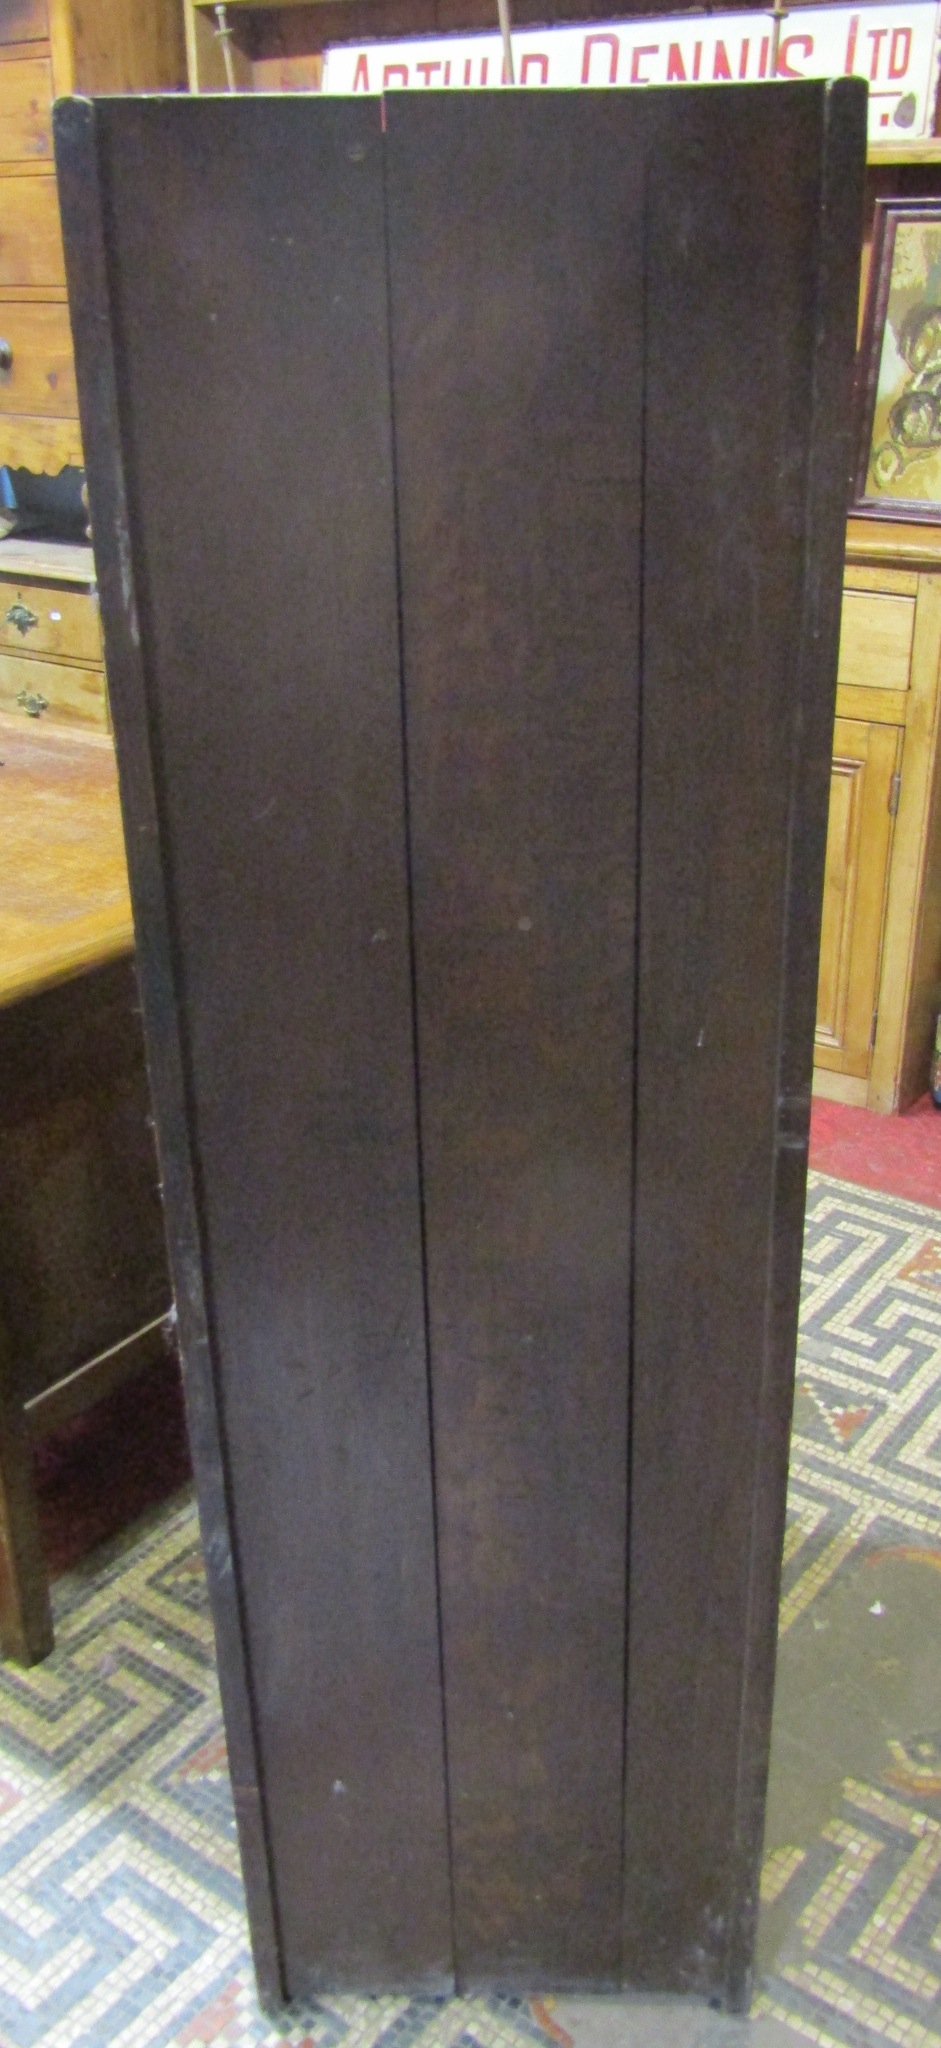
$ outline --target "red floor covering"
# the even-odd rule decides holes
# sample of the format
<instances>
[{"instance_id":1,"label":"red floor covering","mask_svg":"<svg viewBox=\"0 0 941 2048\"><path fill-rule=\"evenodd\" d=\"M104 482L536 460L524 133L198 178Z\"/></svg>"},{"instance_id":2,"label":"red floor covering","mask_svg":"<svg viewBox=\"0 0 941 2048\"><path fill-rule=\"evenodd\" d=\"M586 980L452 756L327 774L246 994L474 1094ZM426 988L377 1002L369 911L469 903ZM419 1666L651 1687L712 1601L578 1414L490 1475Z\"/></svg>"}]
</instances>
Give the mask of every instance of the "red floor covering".
<instances>
[{"instance_id":1,"label":"red floor covering","mask_svg":"<svg viewBox=\"0 0 941 2048\"><path fill-rule=\"evenodd\" d=\"M880 1116L864 1109L852 1108L815 1097L812 1105L810 1155L810 1166L826 1174L941 1209L941 1114L927 1094L900 1117Z\"/></svg>"},{"instance_id":2,"label":"red floor covering","mask_svg":"<svg viewBox=\"0 0 941 2048\"><path fill-rule=\"evenodd\" d=\"M36 1462L43 1538L51 1574L57 1576L186 1482L190 1471L178 1367L169 1360L124 1386L37 1449ZM812 1106L811 1165L828 1174L941 1209L941 1116L927 1096L902 1117L883 1117L816 1098Z\"/></svg>"}]
</instances>

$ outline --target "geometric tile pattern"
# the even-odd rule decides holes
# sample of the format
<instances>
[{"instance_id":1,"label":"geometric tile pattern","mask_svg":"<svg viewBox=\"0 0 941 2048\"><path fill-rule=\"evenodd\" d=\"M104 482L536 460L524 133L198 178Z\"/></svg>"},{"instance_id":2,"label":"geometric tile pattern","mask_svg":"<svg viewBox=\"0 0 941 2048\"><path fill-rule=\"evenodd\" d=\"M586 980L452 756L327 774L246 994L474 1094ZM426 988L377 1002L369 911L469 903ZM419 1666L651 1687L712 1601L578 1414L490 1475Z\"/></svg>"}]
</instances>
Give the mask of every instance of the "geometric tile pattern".
<instances>
[{"instance_id":1,"label":"geometric tile pattern","mask_svg":"<svg viewBox=\"0 0 941 2048\"><path fill-rule=\"evenodd\" d=\"M934 1686L934 1630L924 1627L924 1670L901 1717L865 1713L898 1690L898 1620L913 1587L941 1642L941 1218L933 1212L812 1175L805 1250L804 1295L783 1602L779 1696L797 1703L777 1743L779 1833L769 1843L762 1892L776 1947L756 2008L825 2048L865 2048L884 2041L941 2048L941 1655ZM153 1517L129 1549L116 1549L55 1586L56 1653L29 1673L0 1666L0 2048L378 2048L542 2048L561 2032L538 2000L328 1998L273 2021L259 2012L254 1993L195 1507L187 1498ZM787 1744L823 1753L827 1743L799 1724L818 1687L835 1706L840 1761L812 1812L787 1803L806 1768L787 1774ZM845 1646L874 1644L862 1683Z\"/></svg>"},{"instance_id":2,"label":"geometric tile pattern","mask_svg":"<svg viewBox=\"0 0 941 2048\"><path fill-rule=\"evenodd\" d=\"M276 2043L293 2048L408 2048L427 2041L429 2048L545 2048L546 2034L528 2007L515 2000L332 1999L274 2022L260 2014L254 1993L209 1616L195 1510L189 1499L162 1516L131 1552L55 1588L56 1652L30 1672L0 1666L0 2041L4 2047L93 2048L254 2048Z\"/></svg>"},{"instance_id":3,"label":"geometric tile pattern","mask_svg":"<svg viewBox=\"0 0 941 2048\"><path fill-rule=\"evenodd\" d=\"M941 2048L941 1214L814 1175L809 1190L780 1638L769 1832L783 1803L795 1837L768 1845L762 1888L767 1913L775 1917L776 1951L755 2007L828 2048L897 2041L911 2048ZM802 1778L823 1801L809 1824L788 1784Z\"/></svg>"}]
</instances>

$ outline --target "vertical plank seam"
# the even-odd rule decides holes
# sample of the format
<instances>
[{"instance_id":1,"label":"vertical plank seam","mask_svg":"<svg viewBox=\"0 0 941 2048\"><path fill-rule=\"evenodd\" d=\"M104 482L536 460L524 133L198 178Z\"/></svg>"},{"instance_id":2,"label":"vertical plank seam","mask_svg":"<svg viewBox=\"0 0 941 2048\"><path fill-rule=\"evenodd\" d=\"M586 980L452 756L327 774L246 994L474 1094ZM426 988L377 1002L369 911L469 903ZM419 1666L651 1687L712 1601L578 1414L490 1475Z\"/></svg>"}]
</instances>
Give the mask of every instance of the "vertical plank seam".
<instances>
[{"instance_id":1,"label":"vertical plank seam","mask_svg":"<svg viewBox=\"0 0 941 2048\"><path fill-rule=\"evenodd\" d=\"M390 449L394 530L394 558L399 682L406 895L418 1199L428 1441L432 1516L439 1689L440 1703L451 1960L455 1989L461 1988L458 1956L451 1790L445 1676L438 1489L436 1464L425 1180L422 1123L417 960L415 939L413 847L410 796L404 621L400 535L400 502L397 437L387 127L383 100L380 138L386 301L386 322L390 408Z\"/></svg>"},{"instance_id":2,"label":"vertical plank seam","mask_svg":"<svg viewBox=\"0 0 941 2048\"><path fill-rule=\"evenodd\" d=\"M630 1606L634 1492L632 1480L634 1405L634 1334L637 1255L637 1215L641 958L643 752L646 548L647 424L649 297L650 153L645 152L641 213L641 384L639 474L640 517L637 547L639 556L637 642L638 648L636 726L633 990L632 994L630 1211L628 1267L628 1315L626 1427L626 1501L624 1571L621 1793L621 1899L619 1953L619 1977L623 1986L626 1978L628 1898L628 1772L629 1766Z\"/></svg>"}]
</instances>

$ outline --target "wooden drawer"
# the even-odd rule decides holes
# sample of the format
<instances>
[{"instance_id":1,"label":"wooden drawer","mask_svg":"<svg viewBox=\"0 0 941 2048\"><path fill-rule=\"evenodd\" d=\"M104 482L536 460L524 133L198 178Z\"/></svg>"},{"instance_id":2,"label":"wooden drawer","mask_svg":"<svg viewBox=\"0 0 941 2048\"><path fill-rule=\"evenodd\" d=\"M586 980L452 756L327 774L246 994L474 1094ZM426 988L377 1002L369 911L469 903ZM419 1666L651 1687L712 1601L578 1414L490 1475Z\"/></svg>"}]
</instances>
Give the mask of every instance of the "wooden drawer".
<instances>
[{"instance_id":1,"label":"wooden drawer","mask_svg":"<svg viewBox=\"0 0 941 2048\"><path fill-rule=\"evenodd\" d=\"M0 48L8 45L43 40L48 37L48 22L46 0L0 0Z\"/></svg>"},{"instance_id":2,"label":"wooden drawer","mask_svg":"<svg viewBox=\"0 0 941 2048\"><path fill-rule=\"evenodd\" d=\"M58 419L52 416L6 415L0 409L0 462L13 468L26 467L37 472L56 475L67 465L83 466L83 456L78 419Z\"/></svg>"},{"instance_id":3,"label":"wooden drawer","mask_svg":"<svg viewBox=\"0 0 941 2048\"><path fill-rule=\"evenodd\" d=\"M52 163L51 103L53 95L51 65L47 59L29 57L0 62L0 161L46 158Z\"/></svg>"},{"instance_id":4,"label":"wooden drawer","mask_svg":"<svg viewBox=\"0 0 941 2048\"><path fill-rule=\"evenodd\" d=\"M56 181L54 176L18 174L0 178L0 291L19 286L62 288L66 282Z\"/></svg>"},{"instance_id":5,"label":"wooden drawer","mask_svg":"<svg viewBox=\"0 0 941 2048\"><path fill-rule=\"evenodd\" d=\"M90 592L37 583L18 583L1 579L0 584L0 649L18 655L50 655L87 663L100 663L103 659L98 602Z\"/></svg>"},{"instance_id":6,"label":"wooden drawer","mask_svg":"<svg viewBox=\"0 0 941 2048\"><path fill-rule=\"evenodd\" d=\"M0 300L0 413L32 414L71 417L77 416L77 394L68 309L66 304L10 300ZM10 351L10 368L2 367Z\"/></svg>"},{"instance_id":7,"label":"wooden drawer","mask_svg":"<svg viewBox=\"0 0 941 2048\"><path fill-rule=\"evenodd\" d=\"M18 699L40 700L35 722L66 723L108 729L108 717L104 672L63 663L50 662L0 652L0 708L30 715L29 704Z\"/></svg>"},{"instance_id":8,"label":"wooden drawer","mask_svg":"<svg viewBox=\"0 0 941 2048\"><path fill-rule=\"evenodd\" d=\"M847 686L906 692L909 687L915 604L913 597L853 590L844 590L838 672L838 684Z\"/></svg>"}]
</instances>

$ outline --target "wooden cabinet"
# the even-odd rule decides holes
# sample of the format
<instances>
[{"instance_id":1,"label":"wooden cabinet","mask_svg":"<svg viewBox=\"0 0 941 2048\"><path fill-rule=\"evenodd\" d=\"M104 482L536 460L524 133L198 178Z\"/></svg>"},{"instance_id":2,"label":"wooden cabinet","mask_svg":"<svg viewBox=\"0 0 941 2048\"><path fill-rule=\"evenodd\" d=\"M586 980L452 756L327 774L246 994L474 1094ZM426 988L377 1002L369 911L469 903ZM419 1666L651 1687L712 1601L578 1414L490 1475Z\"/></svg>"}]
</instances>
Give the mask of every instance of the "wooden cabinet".
<instances>
[{"instance_id":1,"label":"wooden cabinet","mask_svg":"<svg viewBox=\"0 0 941 2048\"><path fill-rule=\"evenodd\" d=\"M64 259L55 179L48 176L38 177L24 174L6 176L0 191L0 286L4 291L23 287L65 289Z\"/></svg>"},{"instance_id":2,"label":"wooden cabinet","mask_svg":"<svg viewBox=\"0 0 941 2048\"><path fill-rule=\"evenodd\" d=\"M931 529L851 520L844 587L818 993L814 1087L822 1094L887 1112L905 1106L926 1089L935 1017L941 1002L941 798L938 755L939 673L941 669L941 550Z\"/></svg>"},{"instance_id":3,"label":"wooden cabinet","mask_svg":"<svg viewBox=\"0 0 941 2048\"><path fill-rule=\"evenodd\" d=\"M185 49L179 0L95 0L92 6L73 0L0 0L0 293L0 464L53 474L82 460L53 156L51 113L53 98L73 92L108 92L179 87L185 80Z\"/></svg>"},{"instance_id":4,"label":"wooden cabinet","mask_svg":"<svg viewBox=\"0 0 941 2048\"><path fill-rule=\"evenodd\" d=\"M282 5L279 0L238 0L227 8L225 34L222 38L215 0L182 0L186 39L188 79L192 92L225 91L230 85L239 90L272 91L317 90L321 83L325 23L329 33L343 33L347 25L343 20L345 0L337 7L297 5L291 0ZM380 24L377 33L390 33L389 27Z\"/></svg>"},{"instance_id":5,"label":"wooden cabinet","mask_svg":"<svg viewBox=\"0 0 941 2048\"><path fill-rule=\"evenodd\" d=\"M28 719L37 731L50 726L110 729L99 615L91 547L9 540L0 544L0 711Z\"/></svg>"},{"instance_id":6,"label":"wooden cabinet","mask_svg":"<svg viewBox=\"0 0 941 2048\"><path fill-rule=\"evenodd\" d=\"M901 728L837 717L835 727L818 991L817 1058L820 1064L863 1078L868 1075L875 1015L894 798L902 738Z\"/></svg>"},{"instance_id":7,"label":"wooden cabinet","mask_svg":"<svg viewBox=\"0 0 941 2048\"><path fill-rule=\"evenodd\" d=\"M76 91L116 91L179 86L185 79L185 50L178 0L96 0L89 6L62 0L0 0L0 465L50 474L83 462L52 140L51 108L54 97ZM49 725L110 729L92 556L89 548L0 541L0 710L33 721L37 730Z\"/></svg>"},{"instance_id":8,"label":"wooden cabinet","mask_svg":"<svg viewBox=\"0 0 941 2048\"><path fill-rule=\"evenodd\" d=\"M66 304L0 297L0 413L43 413L57 417L76 417L77 397L68 310Z\"/></svg>"},{"instance_id":9,"label":"wooden cabinet","mask_svg":"<svg viewBox=\"0 0 941 2048\"><path fill-rule=\"evenodd\" d=\"M31 1446L168 1349L170 1291L163 1240L160 1198L132 949L133 933L113 751L106 735L7 715L0 705L4 858L0 868L0 1374L0 1652L30 1663L52 1648L52 1621L34 1489ZM87 599L72 590L72 612Z\"/></svg>"}]
</instances>

